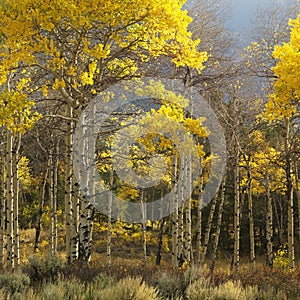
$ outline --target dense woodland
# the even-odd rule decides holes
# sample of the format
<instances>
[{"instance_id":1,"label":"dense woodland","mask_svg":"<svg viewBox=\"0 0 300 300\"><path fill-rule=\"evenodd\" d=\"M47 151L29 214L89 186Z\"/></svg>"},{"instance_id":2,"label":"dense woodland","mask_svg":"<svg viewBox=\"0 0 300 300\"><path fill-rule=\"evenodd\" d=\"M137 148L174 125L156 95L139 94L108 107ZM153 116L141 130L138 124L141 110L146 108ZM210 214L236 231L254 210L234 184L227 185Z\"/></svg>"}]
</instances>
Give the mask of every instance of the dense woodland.
<instances>
[{"instance_id":1,"label":"dense woodland","mask_svg":"<svg viewBox=\"0 0 300 300\"><path fill-rule=\"evenodd\" d=\"M300 253L299 111L300 91L300 28L299 1L289 1L283 4L275 3L267 9L259 8L253 19L253 30L241 38L226 28L231 10L219 1L128 0L116 1L67 1L8 0L0 2L0 92L0 192L0 267L7 270L17 270L34 257L58 256L68 265L92 266L96 264L109 267L123 259L131 259L145 266L158 265L182 270L190 266L207 266L212 274L218 264L237 272L245 263L255 267L298 269ZM99 132L89 132L95 139L90 143L77 141L76 135L87 118L87 108L97 97L110 107L118 97L110 91L118 84L126 86L138 99L147 96L150 100L142 105L132 102L107 115ZM222 127L226 144L222 159L226 170L212 175L214 160L220 159L210 143L210 138L218 128L207 127L205 118L195 118L190 107L191 97L201 97L207 101ZM153 219L144 207L168 194L172 196L172 214ZM106 207L99 208L87 195L93 194L101 180L111 193L104 200ZM74 170L74 144L82 156L99 176ZM140 207L144 221L132 222L135 214L125 216L130 201ZM140 187L133 177L133 172L156 181L152 186ZM204 192L212 177L217 177L218 187L214 196ZM120 162L125 163L122 179L113 167ZM188 136L184 142L178 138L178 123ZM112 194L122 200L122 206L115 207ZM125 150L129 153L126 162L117 159ZM186 94L180 94L175 88L181 84ZM127 143L127 136L134 136L132 144ZM85 152L92 153L92 157L85 157ZM143 78L155 79L146 83ZM197 161L190 159L196 153Z\"/></svg>"}]
</instances>

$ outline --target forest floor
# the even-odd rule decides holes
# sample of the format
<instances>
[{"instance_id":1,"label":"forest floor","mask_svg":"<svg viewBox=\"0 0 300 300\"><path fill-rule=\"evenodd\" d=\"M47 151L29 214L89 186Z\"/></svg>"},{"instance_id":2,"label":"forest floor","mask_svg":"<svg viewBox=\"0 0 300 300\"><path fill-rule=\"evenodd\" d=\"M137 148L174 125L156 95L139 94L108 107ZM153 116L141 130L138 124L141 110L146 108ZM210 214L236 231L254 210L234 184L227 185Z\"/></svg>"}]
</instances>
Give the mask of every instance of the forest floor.
<instances>
[{"instance_id":1,"label":"forest floor","mask_svg":"<svg viewBox=\"0 0 300 300\"><path fill-rule=\"evenodd\" d=\"M50 242L50 236L44 231L42 232L39 252L33 255L35 233L34 229L21 230L21 245L22 261L21 270L13 274L3 272L0 276L0 299L70 299L137 300L174 299L178 300L227 299L300 299L300 260L296 259L296 268L291 271L287 265L287 260L285 256L281 256L272 269L265 266L264 255L258 255L255 267L249 264L248 255L242 256L239 270L232 270L230 266L230 251L220 253L213 274L209 269L209 259L201 268L185 265L177 269L171 267L170 241L165 237L163 243L161 264L157 267L156 262L158 235L158 228L150 229L147 234L147 244L148 250L147 263L144 262L141 231L139 227L123 227L117 226L113 228L111 266L107 267L106 246L106 229L96 224L94 231L92 259L89 266L79 265L75 263L70 266L65 264L64 239L63 231L59 229L58 250L58 256L49 256ZM113 289L115 294L110 294Z\"/></svg>"}]
</instances>

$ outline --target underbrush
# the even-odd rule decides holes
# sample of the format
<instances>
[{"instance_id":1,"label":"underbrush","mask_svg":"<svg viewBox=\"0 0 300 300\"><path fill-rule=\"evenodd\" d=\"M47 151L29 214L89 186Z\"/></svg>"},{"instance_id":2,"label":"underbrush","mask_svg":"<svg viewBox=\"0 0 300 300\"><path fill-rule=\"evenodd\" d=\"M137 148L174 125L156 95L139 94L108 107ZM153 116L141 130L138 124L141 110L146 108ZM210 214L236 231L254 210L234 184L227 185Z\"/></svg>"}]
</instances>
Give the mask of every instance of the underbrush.
<instances>
[{"instance_id":1,"label":"underbrush","mask_svg":"<svg viewBox=\"0 0 300 300\"><path fill-rule=\"evenodd\" d=\"M59 257L44 257L34 256L23 267L23 272L5 273L0 275L0 299L30 300L35 299L56 300L63 299L104 300L108 299L131 300L154 300L158 299L189 300L198 300L239 299L243 300L260 299L264 300L297 299L300 294L300 275L298 270L292 271L274 268L272 269L260 267L252 268L248 266L243 268L238 272L229 272L222 269L217 270L211 275L207 269L200 269L193 267L185 269L174 269L165 265L158 267L154 265L145 266L141 263L130 259L122 261L115 260L109 269L103 264L89 266L75 265L67 267Z\"/></svg>"}]
</instances>

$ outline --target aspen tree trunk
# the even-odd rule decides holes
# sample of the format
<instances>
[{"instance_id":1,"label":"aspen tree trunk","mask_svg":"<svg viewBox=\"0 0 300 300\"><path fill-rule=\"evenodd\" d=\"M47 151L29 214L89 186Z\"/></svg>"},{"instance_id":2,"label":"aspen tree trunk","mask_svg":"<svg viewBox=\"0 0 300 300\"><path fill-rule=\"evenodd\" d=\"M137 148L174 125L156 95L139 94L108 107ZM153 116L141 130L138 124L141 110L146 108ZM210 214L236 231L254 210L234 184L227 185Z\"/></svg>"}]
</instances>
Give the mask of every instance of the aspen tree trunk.
<instances>
[{"instance_id":1,"label":"aspen tree trunk","mask_svg":"<svg viewBox=\"0 0 300 300\"><path fill-rule=\"evenodd\" d=\"M163 242L164 228L165 219L164 218L160 220L159 233L158 242L158 246L156 258L156 265L160 265L161 261L161 255Z\"/></svg>"},{"instance_id":2,"label":"aspen tree trunk","mask_svg":"<svg viewBox=\"0 0 300 300\"><path fill-rule=\"evenodd\" d=\"M192 262L191 261L191 250L192 252L191 242L191 202L192 201L188 200L185 205L185 224L184 237L185 235L184 242L184 261L188 263Z\"/></svg>"},{"instance_id":3,"label":"aspen tree trunk","mask_svg":"<svg viewBox=\"0 0 300 300\"><path fill-rule=\"evenodd\" d=\"M5 231L6 215L5 216L6 209L5 211L6 205L6 176L5 163L6 165L5 157L5 153L0 152L2 153L1 162L1 183L0 190L1 188L0 217L0 264L0 268L1 270L4 266L5 244L5 237L6 229Z\"/></svg>"},{"instance_id":4,"label":"aspen tree trunk","mask_svg":"<svg viewBox=\"0 0 300 300\"><path fill-rule=\"evenodd\" d=\"M66 227L66 252L67 262L70 263L73 261L73 257L71 254L71 229L72 223L71 225L72 219L72 186L73 182L72 177L72 150L71 146L72 142L72 119L68 120L67 129L65 140L66 148L65 171L65 195L64 199L65 203ZM68 104L68 117L72 118L72 109Z\"/></svg>"},{"instance_id":5,"label":"aspen tree trunk","mask_svg":"<svg viewBox=\"0 0 300 300\"><path fill-rule=\"evenodd\" d=\"M220 234L221 230L222 220L223 210L225 198L225 185L226 177L224 176L221 187L221 194L219 206L218 210L217 225L216 229L214 242L213 245L213 249L211 257L210 268L210 272L213 273L215 267L215 263L217 255L217 251L218 247Z\"/></svg>"},{"instance_id":6,"label":"aspen tree trunk","mask_svg":"<svg viewBox=\"0 0 300 300\"><path fill-rule=\"evenodd\" d=\"M185 233L186 228L184 225L184 215L186 206L187 205L183 204L185 199L184 198L186 187L187 189L186 182L187 176L186 169L186 165L183 171L182 169L181 172L185 171L184 172L183 177L183 183L182 181L180 188L179 186L178 201L178 231L177 252L177 256L178 266L180 267L185 262L187 262L185 255L186 255L185 246L186 240L185 242L186 235L186 231ZM186 160L184 158L184 164L186 164Z\"/></svg>"},{"instance_id":7,"label":"aspen tree trunk","mask_svg":"<svg viewBox=\"0 0 300 300\"><path fill-rule=\"evenodd\" d=\"M246 161L247 167L247 180L248 180L247 184L248 204L248 208L249 228L250 248L250 260L253 266L255 267L255 257L256 259L255 252L255 245L254 226L253 207L252 188L252 174L251 170L250 161L248 160Z\"/></svg>"},{"instance_id":8,"label":"aspen tree trunk","mask_svg":"<svg viewBox=\"0 0 300 300\"><path fill-rule=\"evenodd\" d=\"M14 235L14 204L13 199L14 201L13 178L13 134L10 130L7 135L6 170L6 175L7 197L7 251L7 266L10 270L14 269L14 262L15 264L14 257L15 246Z\"/></svg>"},{"instance_id":9,"label":"aspen tree trunk","mask_svg":"<svg viewBox=\"0 0 300 300\"><path fill-rule=\"evenodd\" d=\"M177 260L179 268L183 263L184 261L183 253L184 235L184 214L183 216L184 210L184 206L182 205L178 207L178 211L177 218L178 222L177 231L178 229L177 236L177 251L176 249L177 256ZM181 190L179 195L180 199L178 199L178 203L182 203L181 199L182 195L181 192L182 192Z\"/></svg>"},{"instance_id":10,"label":"aspen tree trunk","mask_svg":"<svg viewBox=\"0 0 300 300\"><path fill-rule=\"evenodd\" d=\"M267 197L267 208L266 227L266 233L267 247L266 260L267 266L272 267L273 265L273 241L272 243L273 235L273 212L272 201L269 184L269 180L267 177L267 185L266 189Z\"/></svg>"},{"instance_id":11,"label":"aspen tree trunk","mask_svg":"<svg viewBox=\"0 0 300 300\"><path fill-rule=\"evenodd\" d=\"M201 254L200 266L201 265L203 265L206 255L209 242L210 234L212 225L217 201L218 197L218 193L215 195L212 202L209 216L208 221L205 232L203 247Z\"/></svg>"},{"instance_id":12,"label":"aspen tree trunk","mask_svg":"<svg viewBox=\"0 0 300 300\"><path fill-rule=\"evenodd\" d=\"M80 259L81 261L86 263L90 263L91 257L92 236L94 212L92 204L84 197L81 201L83 208L82 206L82 211L80 217Z\"/></svg>"},{"instance_id":13,"label":"aspen tree trunk","mask_svg":"<svg viewBox=\"0 0 300 300\"><path fill-rule=\"evenodd\" d=\"M233 263L233 267L236 269L240 268L239 267L240 255L240 193L239 188L240 184L239 179L240 172L239 167L239 153L240 153L238 149L236 149L235 157L234 176L234 246Z\"/></svg>"},{"instance_id":14,"label":"aspen tree trunk","mask_svg":"<svg viewBox=\"0 0 300 300\"><path fill-rule=\"evenodd\" d=\"M177 159L176 156L173 162L173 174L172 183L173 197L171 205L172 205L172 210L173 212L171 217L172 227L172 266L174 267L178 267L178 252L177 254L178 246L178 192L179 191L175 190L175 185L177 181Z\"/></svg>"},{"instance_id":15,"label":"aspen tree trunk","mask_svg":"<svg viewBox=\"0 0 300 300\"><path fill-rule=\"evenodd\" d=\"M112 210L112 190L111 193L109 194L108 203L108 222L107 227L108 225L107 232L107 264L109 268L111 264L111 223L112 217L111 219ZM110 183L111 191L113 187L113 169L111 169L110 172Z\"/></svg>"},{"instance_id":16,"label":"aspen tree trunk","mask_svg":"<svg viewBox=\"0 0 300 300\"><path fill-rule=\"evenodd\" d=\"M274 210L276 218L276 219L278 226L278 236L279 244L282 245L282 240L283 228L281 218L279 216L278 207L277 209L276 201L273 201L274 206Z\"/></svg>"},{"instance_id":17,"label":"aspen tree trunk","mask_svg":"<svg viewBox=\"0 0 300 300\"><path fill-rule=\"evenodd\" d=\"M197 216L196 233L197 237L196 238L196 245L197 261L197 265L200 265L202 248L202 244L201 240L202 236L202 216L203 196L203 182L202 163L202 158L200 158L200 173L199 192L198 205L197 212Z\"/></svg>"},{"instance_id":18,"label":"aspen tree trunk","mask_svg":"<svg viewBox=\"0 0 300 300\"><path fill-rule=\"evenodd\" d=\"M57 214L57 210L58 198L57 200L58 194L58 175L59 161L58 157L59 153L59 142L57 142L56 149L55 161L54 166L54 171L53 176L54 174L53 183L54 181L53 200L53 206L54 216L53 220L54 226L54 239L53 243L54 247L54 253L58 252L57 251L58 239L58 227Z\"/></svg>"},{"instance_id":19,"label":"aspen tree trunk","mask_svg":"<svg viewBox=\"0 0 300 300\"><path fill-rule=\"evenodd\" d=\"M178 209L175 209L175 210L172 214L171 220L172 224L172 265L173 267L177 267L178 265L178 259L177 252L178 246L177 248L178 236Z\"/></svg>"},{"instance_id":20,"label":"aspen tree trunk","mask_svg":"<svg viewBox=\"0 0 300 300\"><path fill-rule=\"evenodd\" d=\"M19 152L21 140L21 134L17 133L15 142L15 146L13 149L13 161L12 159L13 165L13 186L14 194L13 192L14 198L14 226L13 224L14 232L15 246L14 261L14 265L17 269L20 265L20 246L19 225L19 185L18 168Z\"/></svg>"},{"instance_id":21,"label":"aspen tree trunk","mask_svg":"<svg viewBox=\"0 0 300 300\"><path fill-rule=\"evenodd\" d=\"M192 237L191 210L191 203L190 196L188 197L190 198L186 201L185 208L185 221L186 223L184 235L185 235L184 244L184 260L189 263L191 262L192 252ZM186 181L187 195L189 195L191 195L192 191L191 192L192 186L191 188L192 183L191 172L191 159L190 157L187 161L187 168Z\"/></svg>"},{"instance_id":22,"label":"aspen tree trunk","mask_svg":"<svg viewBox=\"0 0 300 300\"><path fill-rule=\"evenodd\" d=\"M91 250L92 242L93 224L94 210L93 206L89 200L83 195L81 202L82 206L80 217L79 238L79 257L80 261L89 264L91 259L92 249ZM95 163L95 155L89 156L95 153L95 142L93 138L94 134L94 122L90 123L91 122L85 118L89 117L83 111L83 124L85 125L83 128L83 136L88 138L83 140L86 142L82 145L82 157L86 157L88 166L93 166ZM94 168L92 168L87 175L87 178L81 178L81 181L84 182L84 187L87 187L89 196L95 195L95 188L94 184L95 180ZM94 115L93 111L89 111L89 116ZM85 156L84 153L88 153L88 156Z\"/></svg>"},{"instance_id":23,"label":"aspen tree trunk","mask_svg":"<svg viewBox=\"0 0 300 300\"><path fill-rule=\"evenodd\" d=\"M290 124L289 120L285 117L285 131L286 129L285 135L284 144L286 159L286 163L285 170L286 174L287 190L286 192L288 208L288 255L290 263L290 267L293 268L295 267L295 260L294 237L294 213L293 192L292 171L292 160L290 151L289 147L290 131Z\"/></svg>"},{"instance_id":24,"label":"aspen tree trunk","mask_svg":"<svg viewBox=\"0 0 300 300\"><path fill-rule=\"evenodd\" d=\"M54 255L55 253L54 248L54 244L55 236L54 238L55 233L54 224L54 213L55 215L54 206L54 172L53 153L53 144L52 146L53 140L52 142L49 151L49 162L50 166L49 175L48 182L49 180L49 194L50 210L51 230L51 254Z\"/></svg>"},{"instance_id":25,"label":"aspen tree trunk","mask_svg":"<svg viewBox=\"0 0 300 300\"><path fill-rule=\"evenodd\" d=\"M184 247L185 243L185 235L184 220L185 204L181 204L184 202L184 197L186 186L186 171L183 177L184 182L181 183L181 186L179 186L178 197L178 225L177 246L177 256L178 266L180 267L186 261L185 258L185 251Z\"/></svg>"},{"instance_id":26,"label":"aspen tree trunk","mask_svg":"<svg viewBox=\"0 0 300 300\"><path fill-rule=\"evenodd\" d=\"M47 164L40 193L39 204L39 208L37 216L36 227L35 241L34 248L34 252L37 252L38 248L39 250L40 242L41 226L43 211L44 213L44 207L46 190L46 186L49 172L50 166L49 162L49 158L48 156Z\"/></svg>"},{"instance_id":27,"label":"aspen tree trunk","mask_svg":"<svg viewBox=\"0 0 300 300\"><path fill-rule=\"evenodd\" d=\"M144 194L142 190L141 195L141 206L143 222L142 225L142 238L143 246L144 264L146 267L147 263L147 244L146 233L147 235L146 228L146 221L147 223L146 216L146 207L144 201Z\"/></svg>"},{"instance_id":28,"label":"aspen tree trunk","mask_svg":"<svg viewBox=\"0 0 300 300\"><path fill-rule=\"evenodd\" d=\"M294 164L295 182L295 192L296 198L298 205L298 239L300 242L300 192L299 187L300 189L299 182L299 176L298 165L296 160L294 160Z\"/></svg>"},{"instance_id":29,"label":"aspen tree trunk","mask_svg":"<svg viewBox=\"0 0 300 300\"><path fill-rule=\"evenodd\" d=\"M80 245L79 244L79 236L81 232L79 227L79 222L80 204L79 200L80 196L79 191L79 186L75 181L74 174L72 174L73 178L73 181L71 199L72 203L71 204L72 215L71 224L71 260L72 262L78 260L80 257L79 249Z\"/></svg>"},{"instance_id":30,"label":"aspen tree trunk","mask_svg":"<svg viewBox=\"0 0 300 300\"><path fill-rule=\"evenodd\" d=\"M57 151L54 159L53 154L53 148L50 149L49 154L50 167L49 180L49 197L51 213L51 254L54 255L57 253L57 196L58 174L58 161L57 157L58 153L58 143L56 149Z\"/></svg>"},{"instance_id":31,"label":"aspen tree trunk","mask_svg":"<svg viewBox=\"0 0 300 300\"><path fill-rule=\"evenodd\" d=\"M66 225L66 252L67 262L71 263L77 260L79 256L79 202L79 186L75 183L73 169L73 140L74 128L73 113L73 109L69 104L67 107L67 115L69 119L67 125L67 129L65 141L66 148L65 171L65 203Z\"/></svg>"}]
</instances>

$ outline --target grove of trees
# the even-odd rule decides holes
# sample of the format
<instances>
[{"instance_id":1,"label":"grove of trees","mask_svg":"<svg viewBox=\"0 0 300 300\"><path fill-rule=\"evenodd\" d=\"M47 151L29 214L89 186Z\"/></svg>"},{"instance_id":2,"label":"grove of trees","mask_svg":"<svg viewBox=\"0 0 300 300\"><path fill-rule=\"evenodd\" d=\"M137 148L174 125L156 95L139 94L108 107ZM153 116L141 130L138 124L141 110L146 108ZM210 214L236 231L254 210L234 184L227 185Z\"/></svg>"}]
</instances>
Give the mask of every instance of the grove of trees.
<instances>
[{"instance_id":1,"label":"grove of trees","mask_svg":"<svg viewBox=\"0 0 300 300\"><path fill-rule=\"evenodd\" d=\"M238 269L241 262L256 264L261 262L271 268L279 261L295 269L300 253L300 157L299 153L300 51L300 28L299 1L290 1L282 5L275 2L271 8L258 9L251 33L241 41L226 26L231 11L221 1L135 0L109 1L57 0L53 1L19 0L0 1L0 200L0 268L17 269L33 252L37 255L51 254L63 256L68 264L89 264L93 259L93 253L100 250L109 266L116 255L114 242L127 236L128 232L140 238L139 258L147 265L152 253L158 266L163 259L175 268L208 263L212 273L218 261L225 261L234 269ZM208 126L207 115L194 117L196 97L203 97L221 124L226 146L220 141L225 169L219 174L212 174L214 161L220 159L211 144L210 138L219 127ZM151 204L168 195L171 214L152 219ZM220 183L215 195L209 195L204 191L211 179ZM126 98L126 93L118 95L112 92L120 84L136 98L133 102ZM91 168L87 172L78 168L77 156ZM90 199L97 193L105 207L101 209ZM98 115L96 100L100 102L101 109L115 107L113 112L102 111ZM137 204L141 211L128 211L129 203ZM145 178L154 184L142 186L138 178ZM100 180L110 193L101 195ZM141 223L128 222L137 215L142 217ZM115 207L114 196L123 200L122 205ZM101 128L91 126L102 117ZM122 97L126 105L114 107ZM97 250L99 239L106 247ZM187 137L182 139L182 129ZM122 165L121 171L115 168Z\"/></svg>"}]
</instances>

